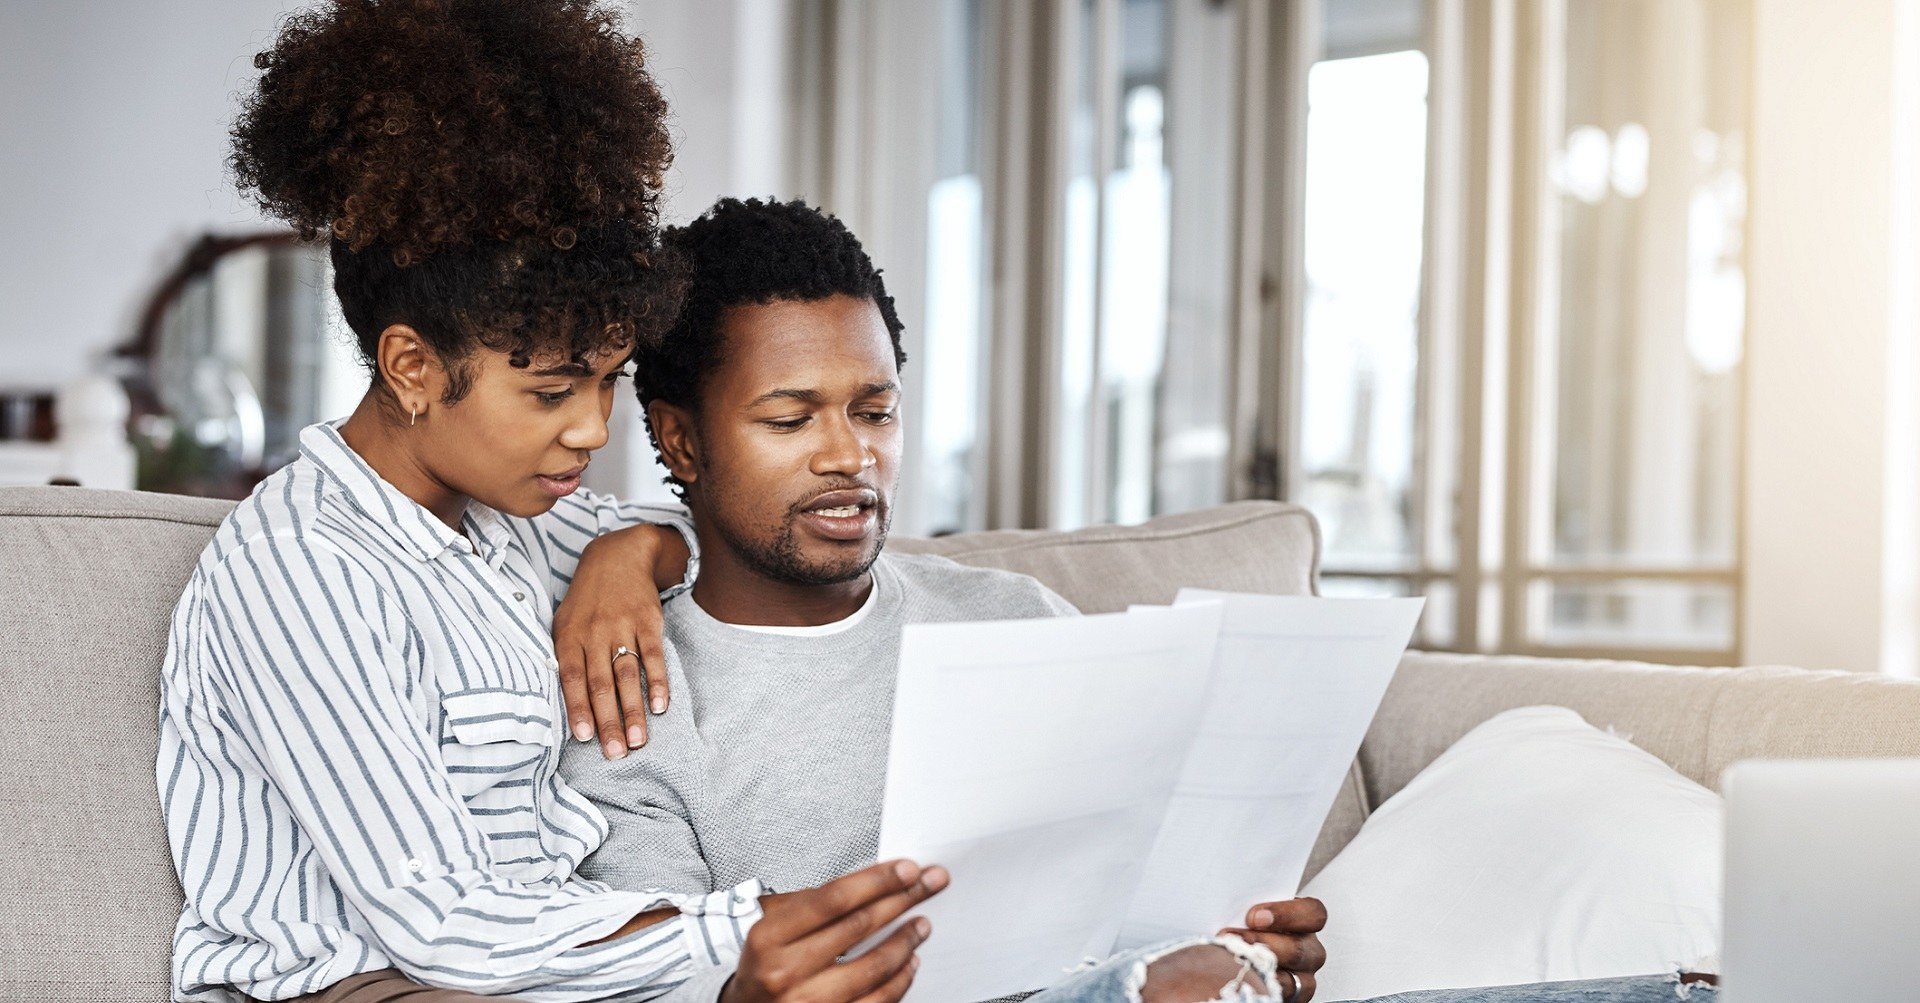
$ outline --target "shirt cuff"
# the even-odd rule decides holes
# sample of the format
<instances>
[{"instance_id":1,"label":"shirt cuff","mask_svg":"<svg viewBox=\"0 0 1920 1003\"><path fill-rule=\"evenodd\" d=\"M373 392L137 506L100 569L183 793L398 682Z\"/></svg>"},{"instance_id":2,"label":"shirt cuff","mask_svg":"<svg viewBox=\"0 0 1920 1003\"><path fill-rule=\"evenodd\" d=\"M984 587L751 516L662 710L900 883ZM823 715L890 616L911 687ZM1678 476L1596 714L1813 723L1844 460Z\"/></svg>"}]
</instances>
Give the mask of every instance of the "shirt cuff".
<instances>
[{"instance_id":1,"label":"shirt cuff","mask_svg":"<svg viewBox=\"0 0 1920 1003\"><path fill-rule=\"evenodd\" d=\"M699 568L700 550L694 529L690 521L677 521L669 524L681 534L687 546L689 555L685 572L682 581L659 592L659 601L664 602L690 589L697 578Z\"/></svg>"},{"instance_id":2,"label":"shirt cuff","mask_svg":"<svg viewBox=\"0 0 1920 1003\"><path fill-rule=\"evenodd\" d=\"M666 994L656 999L653 1003L717 1003L727 984L736 971L732 964L723 967L711 968L697 972Z\"/></svg>"},{"instance_id":3,"label":"shirt cuff","mask_svg":"<svg viewBox=\"0 0 1920 1003\"><path fill-rule=\"evenodd\" d=\"M683 936L696 973L712 969L722 969L731 972L739 957L748 931L763 915L759 899L766 889L758 879L751 879L735 886L683 901L680 905Z\"/></svg>"}]
</instances>

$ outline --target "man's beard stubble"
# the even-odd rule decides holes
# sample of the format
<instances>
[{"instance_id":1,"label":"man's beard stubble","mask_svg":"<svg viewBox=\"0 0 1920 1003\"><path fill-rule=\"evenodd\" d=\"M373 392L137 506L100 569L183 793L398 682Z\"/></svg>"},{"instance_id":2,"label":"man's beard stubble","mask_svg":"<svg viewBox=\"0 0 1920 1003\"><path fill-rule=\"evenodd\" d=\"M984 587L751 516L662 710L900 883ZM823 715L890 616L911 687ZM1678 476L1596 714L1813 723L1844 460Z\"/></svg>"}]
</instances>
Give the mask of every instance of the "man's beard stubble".
<instances>
[{"instance_id":1,"label":"man's beard stubble","mask_svg":"<svg viewBox=\"0 0 1920 1003\"><path fill-rule=\"evenodd\" d=\"M717 527L746 565L754 572L768 579L794 585L815 586L838 584L853 580L867 573L884 548L890 530L891 510L889 499L882 495L875 505L876 533L868 552L832 563L810 563L800 554L794 526L800 514L799 506L791 507L771 542L746 538L734 533L724 523Z\"/></svg>"}]
</instances>

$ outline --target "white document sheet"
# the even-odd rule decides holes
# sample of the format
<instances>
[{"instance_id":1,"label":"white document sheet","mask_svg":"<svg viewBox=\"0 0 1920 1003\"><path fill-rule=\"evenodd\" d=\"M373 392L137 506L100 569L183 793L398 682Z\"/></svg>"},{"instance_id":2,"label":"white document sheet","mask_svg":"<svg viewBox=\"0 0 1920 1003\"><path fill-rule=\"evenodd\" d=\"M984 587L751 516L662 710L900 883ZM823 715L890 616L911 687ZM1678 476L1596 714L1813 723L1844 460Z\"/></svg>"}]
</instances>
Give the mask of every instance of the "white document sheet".
<instances>
[{"instance_id":1,"label":"white document sheet","mask_svg":"<svg viewBox=\"0 0 1920 1003\"><path fill-rule=\"evenodd\" d=\"M1122 949L1159 940L1242 925L1252 904L1293 897L1320 831L1410 638L1424 599L1345 599L1267 596L1186 589L1175 604L1225 604L1204 714L1117 945Z\"/></svg>"},{"instance_id":2,"label":"white document sheet","mask_svg":"<svg viewBox=\"0 0 1920 1003\"><path fill-rule=\"evenodd\" d=\"M953 873L950 887L910 915L927 915L934 927L908 1000L914 1003L970 1003L1052 984L1085 959L1110 954L1198 726L1223 607L1217 603L1073 618L909 626L904 630L879 856L942 864Z\"/></svg>"}]
</instances>

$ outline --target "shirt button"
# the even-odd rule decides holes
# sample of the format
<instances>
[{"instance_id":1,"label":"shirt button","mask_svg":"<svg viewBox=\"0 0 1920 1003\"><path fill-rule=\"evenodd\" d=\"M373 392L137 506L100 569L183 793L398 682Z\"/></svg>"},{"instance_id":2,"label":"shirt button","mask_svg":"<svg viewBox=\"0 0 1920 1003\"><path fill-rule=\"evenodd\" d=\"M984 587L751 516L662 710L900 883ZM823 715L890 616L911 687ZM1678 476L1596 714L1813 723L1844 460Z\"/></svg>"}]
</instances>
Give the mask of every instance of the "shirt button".
<instances>
[{"instance_id":1,"label":"shirt button","mask_svg":"<svg viewBox=\"0 0 1920 1003\"><path fill-rule=\"evenodd\" d=\"M407 869L411 872L417 873L421 871L423 867L422 863L418 858L407 860Z\"/></svg>"},{"instance_id":2,"label":"shirt button","mask_svg":"<svg viewBox=\"0 0 1920 1003\"><path fill-rule=\"evenodd\" d=\"M557 670L559 667L558 659L550 656L547 660L547 668L551 671Z\"/></svg>"},{"instance_id":3,"label":"shirt button","mask_svg":"<svg viewBox=\"0 0 1920 1003\"><path fill-rule=\"evenodd\" d=\"M513 598L517 601L525 601L526 595L522 592L517 591L513 593Z\"/></svg>"}]
</instances>

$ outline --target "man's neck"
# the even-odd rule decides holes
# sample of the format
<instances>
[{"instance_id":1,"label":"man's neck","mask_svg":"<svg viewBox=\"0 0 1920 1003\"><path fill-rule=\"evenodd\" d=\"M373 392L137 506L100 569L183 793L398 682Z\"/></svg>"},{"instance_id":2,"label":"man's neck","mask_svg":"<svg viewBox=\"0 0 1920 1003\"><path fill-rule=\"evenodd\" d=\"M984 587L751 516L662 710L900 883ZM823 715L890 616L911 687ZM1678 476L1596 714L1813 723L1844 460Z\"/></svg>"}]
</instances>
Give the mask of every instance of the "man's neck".
<instances>
[{"instance_id":1,"label":"man's neck","mask_svg":"<svg viewBox=\"0 0 1920 1003\"><path fill-rule=\"evenodd\" d=\"M703 539L700 571L692 590L692 597L708 615L724 623L784 627L820 626L845 619L859 610L871 592L873 581L872 570L847 582L827 584L801 584L772 580L740 564L718 546L710 548Z\"/></svg>"}]
</instances>

